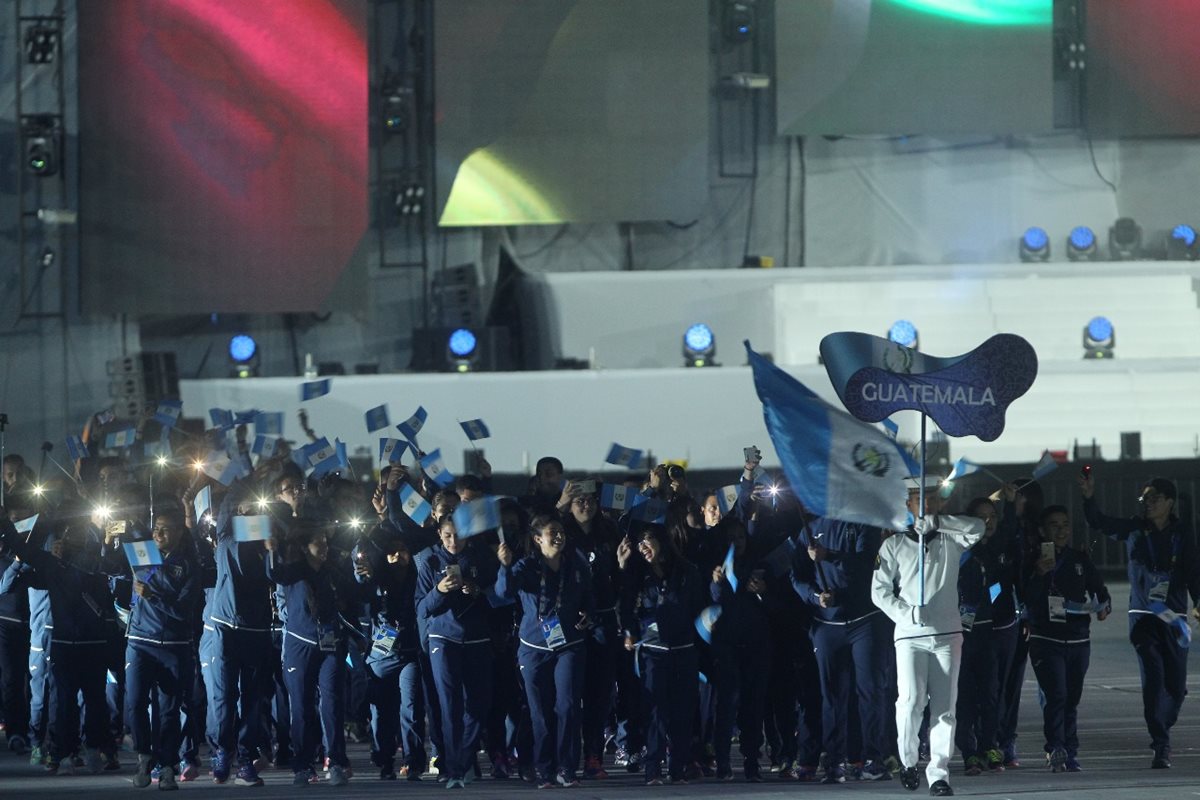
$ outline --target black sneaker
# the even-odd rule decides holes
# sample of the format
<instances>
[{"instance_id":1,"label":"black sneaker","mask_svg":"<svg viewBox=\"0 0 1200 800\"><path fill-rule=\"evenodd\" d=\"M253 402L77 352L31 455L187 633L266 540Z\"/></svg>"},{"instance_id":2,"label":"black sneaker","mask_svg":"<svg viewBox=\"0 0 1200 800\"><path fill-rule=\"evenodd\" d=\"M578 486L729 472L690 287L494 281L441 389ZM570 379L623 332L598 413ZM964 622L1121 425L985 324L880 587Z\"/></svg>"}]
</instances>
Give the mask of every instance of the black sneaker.
<instances>
[{"instance_id":1,"label":"black sneaker","mask_svg":"<svg viewBox=\"0 0 1200 800\"><path fill-rule=\"evenodd\" d=\"M900 773L900 779L904 788L910 791L914 791L918 789L920 785L920 775L916 766L903 768Z\"/></svg>"},{"instance_id":2,"label":"black sneaker","mask_svg":"<svg viewBox=\"0 0 1200 800\"><path fill-rule=\"evenodd\" d=\"M1155 749L1155 754L1151 766L1154 769L1167 769L1171 768L1171 762L1170 758L1171 750L1169 746L1162 746Z\"/></svg>"},{"instance_id":3,"label":"black sneaker","mask_svg":"<svg viewBox=\"0 0 1200 800\"><path fill-rule=\"evenodd\" d=\"M952 796L954 795L954 791L946 780L937 780L930 787L930 796L941 797Z\"/></svg>"},{"instance_id":4,"label":"black sneaker","mask_svg":"<svg viewBox=\"0 0 1200 800\"><path fill-rule=\"evenodd\" d=\"M846 775L845 768L839 764L827 766L824 776L821 781L821 784L829 785L836 784L842 784L846 782Z\"/></svg>"}]
</instances>

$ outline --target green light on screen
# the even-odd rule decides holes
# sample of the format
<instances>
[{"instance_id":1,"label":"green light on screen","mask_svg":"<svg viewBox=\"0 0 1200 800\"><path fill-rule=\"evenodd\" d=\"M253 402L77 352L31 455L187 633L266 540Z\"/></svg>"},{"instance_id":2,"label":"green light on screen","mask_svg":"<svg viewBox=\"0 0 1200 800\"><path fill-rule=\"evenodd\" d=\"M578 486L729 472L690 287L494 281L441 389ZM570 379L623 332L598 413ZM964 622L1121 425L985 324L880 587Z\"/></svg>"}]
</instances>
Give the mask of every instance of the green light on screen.
<instances>
[{"instance_id":1,"label":"green light on screen","mask_svg":"<svg viewBox=\"0 0 1200 800\"><path fill-rule=\"evenodd\" d=\"M484 149L475 151L461 164L439 223L444 226L521 224L543 224L561 222L564 218L564 211L558 208L514 168L497 155Z\"/></svg>"},{"instance_id":2,"label":"green light on screen","mask_svg":"<svg viewBox=\"0 0 1200 800\"><path fill-rule=\"evenodd\" d=\"M919 12L969 24L1000 26L1048 26L1052 24L1052 0L889 0L894 4Z\"/></svg>"}]
</instances>

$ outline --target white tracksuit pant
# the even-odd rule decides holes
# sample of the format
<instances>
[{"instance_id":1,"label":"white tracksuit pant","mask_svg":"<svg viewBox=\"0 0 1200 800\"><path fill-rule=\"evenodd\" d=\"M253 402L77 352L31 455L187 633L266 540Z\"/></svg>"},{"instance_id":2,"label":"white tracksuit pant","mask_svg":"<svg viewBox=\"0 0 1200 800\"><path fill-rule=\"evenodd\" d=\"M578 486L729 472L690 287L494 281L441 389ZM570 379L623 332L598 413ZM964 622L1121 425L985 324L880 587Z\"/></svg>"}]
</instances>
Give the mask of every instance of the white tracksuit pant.
<instances>
[{"instance_id":1,"label":"white tracksuit pant","mask_svg":"<svg viewBox=\"0 0 1200 800\"><path fill-rule=\"evenodd\" d=\"M930 760L925 772L929 783L950 778L948 769L954 746L955 712L962 645L962 633L938 636L923 636L895 641L898 695L896 710L898 741L901 761L906 768L918 764L919 734L926 702L930 710Z\"/></svg>"}]
</instances>

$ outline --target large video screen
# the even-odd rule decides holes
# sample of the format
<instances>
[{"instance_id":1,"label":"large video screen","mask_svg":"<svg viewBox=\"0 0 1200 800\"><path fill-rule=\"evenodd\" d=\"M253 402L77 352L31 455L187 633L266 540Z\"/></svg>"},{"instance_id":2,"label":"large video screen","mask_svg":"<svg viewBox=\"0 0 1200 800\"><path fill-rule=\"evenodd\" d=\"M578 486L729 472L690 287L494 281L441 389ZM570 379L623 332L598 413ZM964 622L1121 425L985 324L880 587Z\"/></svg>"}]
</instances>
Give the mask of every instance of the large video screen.
<instances>
[{"instance_id":1,"label":"large video screen","mask_svg":"<svg viewBox=\"0 0 1200 800\"><path fill-rule=\"evenodd\" d=\"M108 0L79 3L80 220L85 311L95 312L168 313L301 311L361 307L366 272L360 244L367 229L367 0L172 0Z\"/></svg>"},{"instance_id":2,"label":"large video screen","mask_svg":"<svg viewBox=\"0 0 1200 800\"><path fill-rule=\"evenodd\" d=\"M443 226L496 225L695 219L704 207L708 186L709 28L707 3L687 0L440 0L434 5L438 221Z\"/></svg>"},{"instance_id":3,"label":"large video screen","mask_svg":"<svg viewBox=\"0 0 1200 800\"><path fill-rule=\"evenodd\" d=\"M1010 133L1049 132L1053 126L1053 0L776 0L777 128L780 135Z\"/></svg>"}]
</instances>

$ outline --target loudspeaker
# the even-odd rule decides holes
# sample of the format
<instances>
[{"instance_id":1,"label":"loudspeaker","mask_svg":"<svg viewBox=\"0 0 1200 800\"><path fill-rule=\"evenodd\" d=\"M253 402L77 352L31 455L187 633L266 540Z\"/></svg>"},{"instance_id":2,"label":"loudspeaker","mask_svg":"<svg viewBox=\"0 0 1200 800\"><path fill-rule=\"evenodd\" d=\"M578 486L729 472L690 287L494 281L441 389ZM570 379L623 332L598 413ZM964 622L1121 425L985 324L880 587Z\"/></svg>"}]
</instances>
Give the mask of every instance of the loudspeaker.
<instances>
[{"instance_id":1,"label":"loudspeaker","mask_svg":"<svg viewBox=\"0 0 1200 800\"><path fill-rule=\"evenodd\" d=\"M469 359L458 359L449 352L449 338L456 328L446 327L414 328L413 337L412 358L409 370L419 372L488 371L507 371L512 369L511 350L508 328L499 327L485 327L469 329L476 339L475 351ZM461 371L457 365L466 361L467 368Z\"/></svg>"},{"instance_id":2,"label":"loudspeaker","mask_svg":"<svg viewBox=\"0 0 1200 800\"><path fill-rule=\"evenodd\" d=\"M1141 441L1140 432L1122 432L1120 435L1120 460L1141 460Z\"/></svg>"},{"instance_id":3,"label":"loudspeaker","mask_svg":"<svg viewBox=\"0 0 1200 800\"><path fill-rule=\"evenodd\" d=\"M147 406L155 405L162 399L179 397L179 379L175 354L171 352L147 352L106 361L106 370L110 378L109 394L113 401L113 411L116 416L123 419L136 419Z\"/></svg>"}]
</instances>

